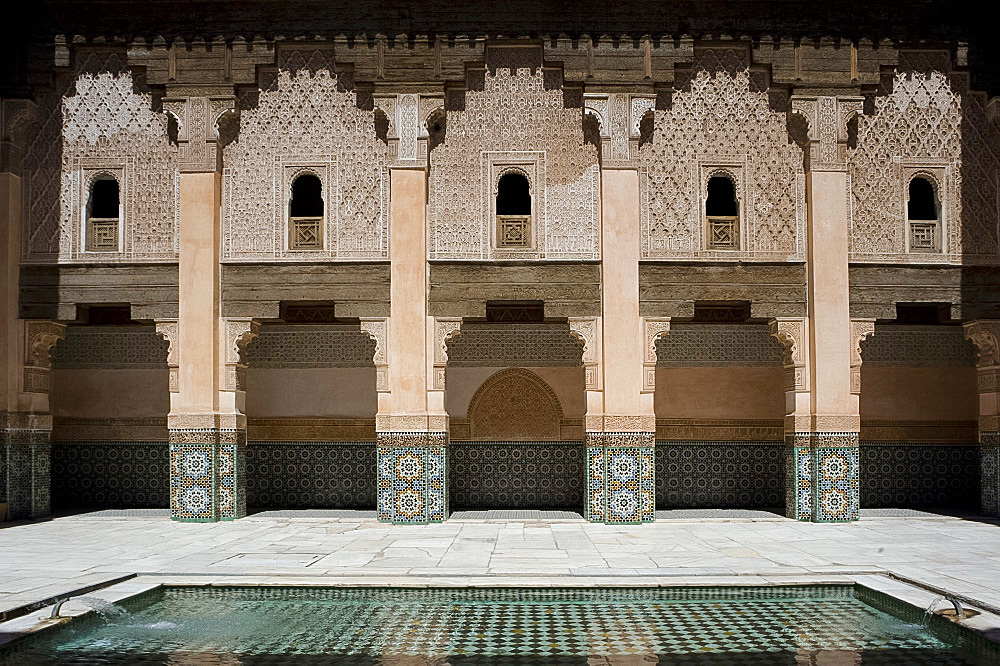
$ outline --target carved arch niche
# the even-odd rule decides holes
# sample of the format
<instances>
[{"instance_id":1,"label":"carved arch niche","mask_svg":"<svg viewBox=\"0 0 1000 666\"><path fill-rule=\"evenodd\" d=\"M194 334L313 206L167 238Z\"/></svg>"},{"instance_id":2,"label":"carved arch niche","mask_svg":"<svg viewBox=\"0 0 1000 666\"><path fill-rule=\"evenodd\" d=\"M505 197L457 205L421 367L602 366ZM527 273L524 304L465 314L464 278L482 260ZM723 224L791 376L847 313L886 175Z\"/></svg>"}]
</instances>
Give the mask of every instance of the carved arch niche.
<instances>
[{"instance_id":1,"label":"carved arch niche","mask_svg":"<svg viewBox=\"0 0 1000 666\"><path fill-rule=\"evenodd\" d=\"M500 371L489 377L476 392L471 400L468 413L472 441L544 441L560 439L560 425L563 413L558 398L546 382L537 375L527 370L514 368Z\"/></svg>"}]
</instances>

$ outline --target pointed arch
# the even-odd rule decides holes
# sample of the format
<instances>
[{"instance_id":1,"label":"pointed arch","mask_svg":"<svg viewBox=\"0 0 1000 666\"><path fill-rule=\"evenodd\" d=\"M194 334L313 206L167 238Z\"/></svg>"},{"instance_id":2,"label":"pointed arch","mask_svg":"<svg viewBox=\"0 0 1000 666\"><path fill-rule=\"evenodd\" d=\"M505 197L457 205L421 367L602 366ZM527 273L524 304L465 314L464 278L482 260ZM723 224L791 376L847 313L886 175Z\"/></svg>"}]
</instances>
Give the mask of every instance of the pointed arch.
<instances>
[{"instance_id":1,"label":"pointed arch","mask_svg":"<svg viewBox=\"0 0 1000 666\"><path fill-rule=\"evenodd\" d=\"M478 389L471 400L468 412L472 440L485 441L544 441L560 439L560 424L563 412L557 396L543 379L531 371L518 368L512 368L499 371L488 378Z\"/></svg>"}]
</instances>

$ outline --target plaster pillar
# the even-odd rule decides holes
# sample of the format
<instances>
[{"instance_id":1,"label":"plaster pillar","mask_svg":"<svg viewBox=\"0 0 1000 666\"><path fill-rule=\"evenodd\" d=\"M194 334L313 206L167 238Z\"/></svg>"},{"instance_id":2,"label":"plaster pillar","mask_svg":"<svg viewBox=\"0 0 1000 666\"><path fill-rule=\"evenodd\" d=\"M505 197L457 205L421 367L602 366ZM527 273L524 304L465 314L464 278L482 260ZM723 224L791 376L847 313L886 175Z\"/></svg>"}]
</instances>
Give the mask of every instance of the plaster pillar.
<instances>
[{"instance_id":1,"label":"plaster pillar","mask_svg":"<svg viewBox=\"0 0 1000 666\"><path fill-rule=\"evenodd\" d=\"M202 97L164 98L164 108L179 117L180 184L179 189L179 314L175 330L169 321L157 326L161 334L176 334L170 352L176 364L176 391L172 391L168 422L170 453L170 495L171 517L177 521L204 522L238 519L246 514L245 474L246 422L241 378L246 374L240 355L243 347L256 332L254 321L221 319L221 268L220 263L221 169L217 119L232 108L231 100Z\"/></svg>"},{"instance_id":2,"label":"plaster pillar","mask_svg":"<svg viewBox=\"0 0 1000 666\"><path fill-rule=\"evenodd\" d=\"M855 345L850 315L848 263L850 215L847 204L850 195L846 162L849 119L863 108L859 98L793 96L792 109L806 117L809 123L806 181L807 217L807 316L802 324L802 341L795 340L802 366L793 363L795 382L802 385L789 398L785 437L787 447L786 512L789 517L816 522L840 522L857 520L859 512L859 443L860 423L858 395L852 392L852 370ZM806 420L804 400L810 403Z\"/></svg>"},{"instance_id":3,"label":"plaster pillar","mask_svg":"<svg viewBox=\"0 0 1000 666\"><path fill-rule=\"evenodd\" d=\"M603 384L603 391L589 391L585 420L587 459L587 519L594 522L617 523L640 523L654 521L654 456L655 422L652 392L643 391L645 350L643 324L639 314L639 184L637 170L624 169L603 169L601 179L602 209L602 315L599 321L600 333L598 375Z\"/></svg>"},{"instance_id":4,"label":"plaster pillar","mask_svg":"<svg viewBox=\"0 0 1000 666\"><path fill-rule=\"evenodd\" d=\"M49 396L50 349L66 334L62 323L19 320L19 262L21 249L23 128L33 111L33 104L28 100L2 99L0 103L0 377L0 504L5 504L8 520L32 519L50 515L50 442L52 423Z\"/></svg>"},{"instance_id":5,"label":"plaster pillar","mask_svg":"<svg viewBox=\"0 0 1000 666\"><path fill-rule=\"evenodd\" d=\"M1000 320L980 320L964 324L966 337L972 340L978 349L977 374L979 401L979 437L981 457L981 513L990 517L1000 517Z\"/></svg>"},{"instance_id":6,"label":"plaster pillar","mask_svg":"<svg viewBox=\"0 0 1000 666\"><path fill-rule=\"evenodd\" d=\"M381 522L420 524L443 521L447 516L446 483L447 415L444 409L443 366L439 382L435 384L435 350L439 328L427 309L428 280L426 203L427 173L425 167L399 166L390 170L390 203L392 223L390 233L390 316L388 322L388 337L392 343L386 361L388 392L380 392L376 421L378 456L378 517Z\"/></svg>"}]
</instances>

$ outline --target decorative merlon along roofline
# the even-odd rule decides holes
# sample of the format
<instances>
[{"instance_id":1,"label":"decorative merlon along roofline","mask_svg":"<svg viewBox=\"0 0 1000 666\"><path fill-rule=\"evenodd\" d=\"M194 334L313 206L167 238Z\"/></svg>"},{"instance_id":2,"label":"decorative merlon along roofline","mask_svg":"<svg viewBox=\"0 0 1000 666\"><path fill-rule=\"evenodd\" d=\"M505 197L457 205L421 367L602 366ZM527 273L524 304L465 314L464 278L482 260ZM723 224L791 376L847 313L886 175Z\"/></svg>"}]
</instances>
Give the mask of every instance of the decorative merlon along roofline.
<instances>
[{"instance_id":1,"label":"decorative merlon along roofline","mask_svg":"<svg viewBox=\"0 0 1000 666\"><path fill-rule=\"evenodd\" d=\"M354 62L356 81L412 82L425 79L420 69L433 72L426 80L462 80L449 70L458 67L487 40L537 41L563 59L567 79L610 84L631 83L630 69L640 72L636 82L657 83L664 75L666 60L684 62L694 41L749 41L760 54L770 51L779 61L795 50L792 82L801 85L839 85L819 75L831 68L837 55L856 51L861 84L867 59L891 66L896 48L943 48L953 53L955 66L971 68L974 88L1000 93L999 77L992 64L1000 59L1000 48L977 13L945 1L836 4L793 0L712 1L657 3L629 0L616 3L612 12L606 4L534 0L485 6L444 0L354 3L312 0L268 1L203 0L195 3L170 0L118 0L111 2L43 0L32 5L15 42L10 43L8 65L0 91L11 85L39 85L61 58L59 50L79 46L121 46L137 52L175 49L179 62L213 52L221 62L231 50L232 83L252 83L239 79L239 52L309 41L322 41L337 49L337 61ZM198 68L203 81L223 72L221 67Z\"/></svg>"}]
</instances>

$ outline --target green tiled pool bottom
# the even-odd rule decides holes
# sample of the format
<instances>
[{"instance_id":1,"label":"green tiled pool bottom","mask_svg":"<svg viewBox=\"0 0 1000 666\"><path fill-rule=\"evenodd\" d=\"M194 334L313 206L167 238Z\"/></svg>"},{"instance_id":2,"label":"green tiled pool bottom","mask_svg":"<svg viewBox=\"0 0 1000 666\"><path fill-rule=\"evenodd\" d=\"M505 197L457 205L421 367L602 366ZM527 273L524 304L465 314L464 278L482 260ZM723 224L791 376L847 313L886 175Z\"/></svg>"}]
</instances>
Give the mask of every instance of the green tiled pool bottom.
<instances>
[{"instance_id":1,"label":"green tiled pool bottom","mask_svg":"<svg viewBox=\"0 0 1000 666\"><path fill-rule=\"evenodd\" d=\"M473 588L445 589L327 588L163 588L128 604L129 611L116 615L83 618L14 645L0 655L2 663L268 663L305 662L351 664L614 663L832 663L905 663L920 664L999 663L1000 655L989 642L936 616L926 619L922 611L860 586L812 586L805 587L553 589Z\"/></svg>"}]
</instances>

